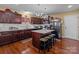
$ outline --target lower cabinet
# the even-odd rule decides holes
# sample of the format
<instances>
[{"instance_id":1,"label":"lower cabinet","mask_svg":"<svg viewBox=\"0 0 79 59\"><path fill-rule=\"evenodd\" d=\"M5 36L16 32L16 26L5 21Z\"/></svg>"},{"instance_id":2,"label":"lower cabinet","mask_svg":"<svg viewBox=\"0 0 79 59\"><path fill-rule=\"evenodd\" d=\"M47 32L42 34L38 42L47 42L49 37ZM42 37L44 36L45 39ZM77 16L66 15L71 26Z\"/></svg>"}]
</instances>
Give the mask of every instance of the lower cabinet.
<instances>
[{"instance_id":1,"label":"lower cabinet","mask_svg":"<svg viewBox=\"0 0 79 59\"><path fill-rule=\"evenodd\" d=\"M10 33L11 32L7 32L11 34L7 35L9 34L1 35L0 36L0 45L8 44L9 43L21 40L26 39L31 37L31 30L22 30L18 31L14 31Z\"/></svg>"},{"instance_id":2,"label":"lower cabinet","mask_svg":"<svg viewBox=\"0 0 79 59\"><path fill-rule=\"evenodd\" d=\"M3 45L8 43L13 42L13 40L12 35L4 35L0 36L0 45Z\"/></svg>"}]
</instances>

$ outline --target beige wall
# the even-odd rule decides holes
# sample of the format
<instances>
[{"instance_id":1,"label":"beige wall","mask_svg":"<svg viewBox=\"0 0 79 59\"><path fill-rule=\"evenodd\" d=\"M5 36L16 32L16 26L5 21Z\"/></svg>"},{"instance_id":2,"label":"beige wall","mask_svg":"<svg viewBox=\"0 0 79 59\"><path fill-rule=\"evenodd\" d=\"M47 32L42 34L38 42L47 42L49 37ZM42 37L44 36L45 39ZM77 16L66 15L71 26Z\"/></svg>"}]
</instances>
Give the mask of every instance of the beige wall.
<instances>
[{"instance_id":1,"label":"beige wall","mask_svg":"<svg viewBox=\"0 0 79 59\"><path fill-rule=\"evenodd\" d=\"M64 33L64 16L76 14L79 14L79 9L76 10L68 12L60 13L52 14L49 16L53 17L51 16L56 17L57 17L61 18L63 23L62 24L62 36Z\"/></svg>"}]
</instances>

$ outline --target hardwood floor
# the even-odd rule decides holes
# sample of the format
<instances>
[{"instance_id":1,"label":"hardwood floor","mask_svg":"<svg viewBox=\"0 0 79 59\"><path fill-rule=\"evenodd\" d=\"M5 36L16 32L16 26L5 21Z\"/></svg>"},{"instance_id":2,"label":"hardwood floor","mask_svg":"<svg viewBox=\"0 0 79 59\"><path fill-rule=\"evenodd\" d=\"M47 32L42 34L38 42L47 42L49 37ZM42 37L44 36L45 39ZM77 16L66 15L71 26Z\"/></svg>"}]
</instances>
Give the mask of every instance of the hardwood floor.
<instances>
[{"instance_id":1,"label":"hardwood floor","mask_svg":"<svg viewBox=\"0 0 79 59\"><path fill-rule=\"evenodd\" d=\"M20 41L9 44L2 46L0 46L0 54L42 54L44 53L42 52L39 53L39 50L34 47L33 47L32 43L31 39L32 40L30 37L29 39L27 39ZM79 52L79 41L75 40L67 39L63 39L61 40L57 40L56 44L55 45L52 49L48 50L50 51L45 53L47 54L78 54Z\"/></svg>"}]
</instances>

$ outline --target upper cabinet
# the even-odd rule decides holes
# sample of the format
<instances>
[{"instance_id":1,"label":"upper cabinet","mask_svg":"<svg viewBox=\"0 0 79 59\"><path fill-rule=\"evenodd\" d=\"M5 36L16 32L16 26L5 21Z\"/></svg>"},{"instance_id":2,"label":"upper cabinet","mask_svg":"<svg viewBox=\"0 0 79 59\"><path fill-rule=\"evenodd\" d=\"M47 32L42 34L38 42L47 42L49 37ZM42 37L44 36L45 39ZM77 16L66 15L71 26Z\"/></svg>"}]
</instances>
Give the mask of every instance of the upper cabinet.
<instances>
[{"instance_id":1,"label":"upper cabinet","mask_svg":"<svg viewBox=\"0 0 79 59\"><path fill-rule=\"evenodd\" d=\"M5 9L5 11L0 11L0 23L21 23L21 15L16 12L13 12L9 9Z\"/></svg>"},{"instance_id":2,"label":"upper cabinet","mask_svg":"<svg viewBox=\"0 0 79 59\"><path fill-rule=\"evenodd\" d=\"M31 17L31 23L34 24L43 24L43 18L35 17Z\"/></svg>"}]
</instances>

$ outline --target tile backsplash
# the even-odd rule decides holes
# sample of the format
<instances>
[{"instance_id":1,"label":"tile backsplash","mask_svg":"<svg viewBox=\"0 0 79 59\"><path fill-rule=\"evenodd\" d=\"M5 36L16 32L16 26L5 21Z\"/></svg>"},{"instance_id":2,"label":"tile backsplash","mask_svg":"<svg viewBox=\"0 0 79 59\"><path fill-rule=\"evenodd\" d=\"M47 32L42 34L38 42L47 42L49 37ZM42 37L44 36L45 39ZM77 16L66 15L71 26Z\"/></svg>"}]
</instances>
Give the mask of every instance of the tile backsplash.
<instances>
[{"instance_id":1,"label":"tile backsplash","mask_svg":"<svg viewBox=\"0 0 79 59\"><path fill-rule=\"evenodd\" d=\"M3 30L3 31L10 30L14 30L25 29L32 28L34 27L30 24L10 24L0 23L0 31Z\"/></svg>"},{"instance_id":2,"label":"tile backsplash","mask_svg":"<svg viewBox=\"0 0 79 59\"><path fill-rule=\"evenodd\" d=\"M51 24L35 24L32 26L40 28L41 26L43 30L45 28L45 26L50 27Z\"/></svg>"},{"instance_id":3,"label":"tile backsplash","mask_svg":"<svg viewBox=\"0 0 79 59\"><path fill-rule=\"evenodd\" d=\"M36 28L42 27L42 29L46 26L48 26L49 28L50 24L29 24L31 23L23 24L10 24L4 23L0 23L0 31L4 31L15 30L26 29L30 29L34 28L38 27Z\"/></svg>"}]
</instances>

